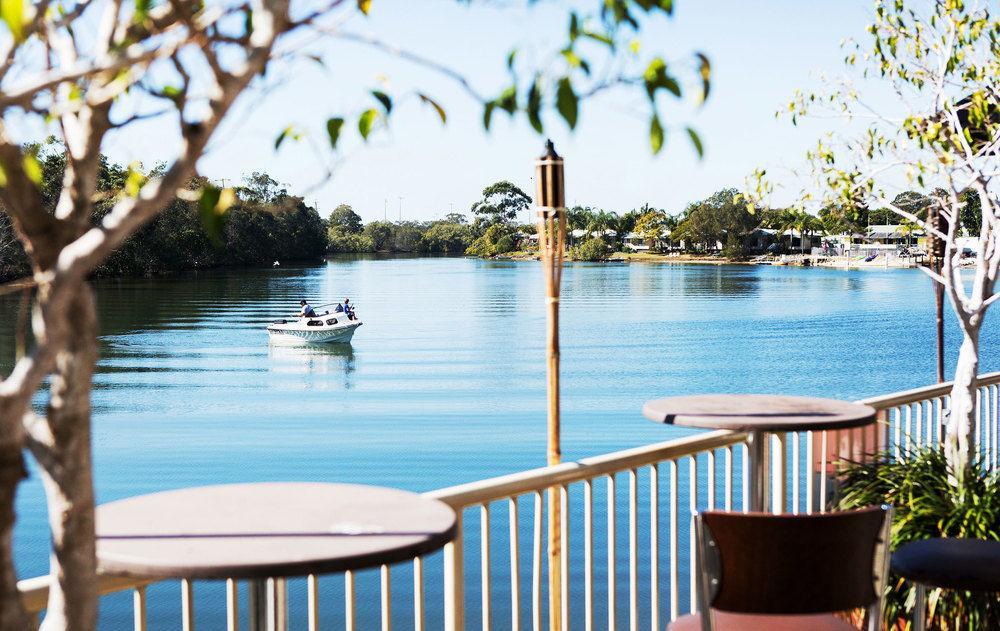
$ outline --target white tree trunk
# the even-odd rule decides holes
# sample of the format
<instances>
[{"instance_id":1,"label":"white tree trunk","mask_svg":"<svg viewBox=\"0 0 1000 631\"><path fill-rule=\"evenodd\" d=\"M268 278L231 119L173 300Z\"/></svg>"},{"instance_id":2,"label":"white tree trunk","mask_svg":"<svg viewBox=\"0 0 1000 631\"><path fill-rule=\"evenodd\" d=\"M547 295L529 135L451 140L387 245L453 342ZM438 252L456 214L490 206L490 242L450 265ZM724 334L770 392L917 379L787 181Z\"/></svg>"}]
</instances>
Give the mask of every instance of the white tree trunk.
<instances>
[{"instance_id":1,"label":"white tree trunk","mask_svg":"<svg viewBox=\"0 0 1000 631\"><path fill-rule=\"evenodd\" d=\"M88 285L82 283L67 315L67 339L63 340L52 377L47 415L53 441L49 444L32 436L28 443L40 465L48 503L49 520L52 536L51 575L54 579L42 631L91 631L96 623L96 572L94 500L91 460L91 381L97 358L97 325L93 294Z\"/></svg>"},{"instance_id":2,"label":"white tree trunk","mask_svg":"<svg viewBox=\"0 0 1000 631\"><path fill-rule=\"evenodd\" d=\"M977 380L979 361L979 327L966 327L956 367L953 385L950 395L951 401L945 426L944 444L945 456L950 468L950 476L956 482L960 482L971 462L972 450L975 443Z\"/></svg>"}]
</instances>

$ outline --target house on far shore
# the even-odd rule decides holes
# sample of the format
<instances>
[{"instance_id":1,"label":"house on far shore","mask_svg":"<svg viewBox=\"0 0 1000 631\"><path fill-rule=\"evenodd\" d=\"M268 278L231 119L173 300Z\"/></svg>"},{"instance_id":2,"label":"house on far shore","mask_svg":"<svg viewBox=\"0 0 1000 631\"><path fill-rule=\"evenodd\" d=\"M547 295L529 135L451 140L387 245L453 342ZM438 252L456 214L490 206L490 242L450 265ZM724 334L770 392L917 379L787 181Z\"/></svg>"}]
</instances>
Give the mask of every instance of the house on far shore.
<instances>
[{"instance_id":1,"label":"house on far shore","mask_svg":"<svg viewBox=\"0 0 1000 631\"><path fill-rule=\"evenodd\" d=\"M611 229L607 229L603 231L593 231L589 232L583 229L574 229L568 233L568 245L572 246L576 245L588 239L593 238L603 237L606 242L612 243L617 236L617 232Z\"/></svg>"},{"instance_id":2,"label":"house on far shore","mask_svg":"<svg viewBox=\"0 0 1000 631\"><path fill-rule=\"evenodd\" d=\"M624 244L625 248L633 252L647 252L653 249L659 251L667 251L680 248L683 248L683 242L676 244L670 239L671 231L665 229L660 234L659 238L653 240L652 249L650 246L650 240L643 235L634 231L626 234L624 238Z\"/></svg>"}]
</instances>

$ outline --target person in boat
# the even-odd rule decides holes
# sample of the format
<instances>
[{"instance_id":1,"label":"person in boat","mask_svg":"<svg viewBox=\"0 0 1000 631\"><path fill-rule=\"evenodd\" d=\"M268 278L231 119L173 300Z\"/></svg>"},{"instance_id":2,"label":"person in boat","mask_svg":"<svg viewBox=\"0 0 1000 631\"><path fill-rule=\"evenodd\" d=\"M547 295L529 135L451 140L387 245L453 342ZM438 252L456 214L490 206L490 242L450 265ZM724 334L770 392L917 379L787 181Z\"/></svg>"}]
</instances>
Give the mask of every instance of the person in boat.
<instances>
[{"instance_id":1,"label":"person in boat","mask_svg":"<svg viewBox=\"0 0 1000 631\"><path fill-rule=\"evenodd\" d=\"M300 303L301 306L300 317L305 317L309 318L316 317L316 313L306 300L301 300Z\"/></svg>"}]
</instances>

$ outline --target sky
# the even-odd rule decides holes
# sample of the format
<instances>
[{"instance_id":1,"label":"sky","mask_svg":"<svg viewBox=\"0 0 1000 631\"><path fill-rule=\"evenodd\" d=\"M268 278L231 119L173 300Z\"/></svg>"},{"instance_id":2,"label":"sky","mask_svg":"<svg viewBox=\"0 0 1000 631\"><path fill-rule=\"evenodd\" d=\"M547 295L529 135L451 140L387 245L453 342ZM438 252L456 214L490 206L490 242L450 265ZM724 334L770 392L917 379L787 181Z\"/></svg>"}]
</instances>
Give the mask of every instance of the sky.
<instances>
[{"instance_id":1,"label":"sky","mask_svg":"<svg viewBox=\"0 0 1000 631\"><path fill-rule=\"evenodd\" d=\"M530 193L534 158L541 153L544 141L522 117L495 116L491 132L482 130L482 106L443 76L356 43L324 40L315 47L326 64L304 61L280 67L270 76L271 90L249 94L240 103L199 164L200 173L228 185L255 171L263 170L327 214L338 204L348 203L367 221L378 219L431 220L452 212L466 212L488 184L507 178ZM609 91L585 104L574 133L554 113L546 118L546 131L566 161L567 203L622 211L647 203L674 213L724 187L741 187L748 172L765 167L780 183L781 173L802 163L803 154L831 121L818 121L796 127L773 113L791 98L796 88L817 88L819 72L841 73L843 38L862 38L872 10L869 0L770 0L766 2L676 0L674 17L651 20L643 32L643 54L658 53L681 64L696 49L710 56L713 69L711 97L703 107L666 107L667 144L659 157L650 154L648 136L648 108L640 92ZM354 32L370 34L459 70L482 94L493 95L505 86L507 51L518 46L525 58L539 57L563 40L570 6L594 7L595 1L537 3L528 9L523 2L461 3L451 0L375 0L370 17L357 16L346 26ZM327 117L360 112L374 103L366 90L379 86L397 99L389 127L362 143L353 122L347 123L340 152L331 156L323 127ZM105 149L114 159L150 164L173 157L178 142L153 122L113 135ZM306 132L308 139L274 148L275 138L288 124ZM417 89L439 100L448 112L447 125L413 95ZM705 156L700 161L682 131L686 123L697 128L705 144ZM332 177L324 177L327 163L335 164Z\"/></svg>"}]
</instances>

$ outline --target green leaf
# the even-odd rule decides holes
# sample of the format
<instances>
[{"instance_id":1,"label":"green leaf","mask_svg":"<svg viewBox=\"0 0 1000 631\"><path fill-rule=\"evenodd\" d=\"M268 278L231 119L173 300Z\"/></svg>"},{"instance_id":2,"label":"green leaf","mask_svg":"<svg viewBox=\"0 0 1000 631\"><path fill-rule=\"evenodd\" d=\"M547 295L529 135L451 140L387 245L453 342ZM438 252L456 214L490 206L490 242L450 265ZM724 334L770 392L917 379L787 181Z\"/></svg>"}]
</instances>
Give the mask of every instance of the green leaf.
<instances>
[{"instance_id":1,"label":"green leaf","mask_svg":"<svg viewBox=\"0 0 1000 631\"><path fill-rule=\"evenodd\" d=\"M8 180L6 170L0 164L0 188L7 186Z\"/></svg>"},{"instance_id":2,"label":"green leaf","mask_svg":"<svg viewBox=\"0 0 1000 631\"><path fill-rule=\"evenodd\" d=\"M703 158L704 154L704 150L702 142L700 137L694 129L690 127L687 127L686 130L690 140L697 154L699 159Z\"/></svg>"},{"instance_id":3,"label":"green leaf","mask_svg":"<svg viewBox=\"0 0 1000 631\"><path fill-rule=\"evenodd\" d=\"M496 105L505 111L509 114L513 114L517 109L517 89L515 85L511 85L503 91L495 101Z\"/></svg>"},{"instance_id":4,"label":"green leaf","mask_svg":"<svg viewBox=\"0 0 1000 631\"><path fill-rule=\"evenodd\" d=\"M253 31L253 13L252 9L247 8L244 13L244 35L249 36Z\"/></svg>"},{"instance_id":5,"label":"green leaf","mask_svg":"<svg viewBox=\"0 0 1000 631\"><path fill-rule=\"evenodd\" d=\"M699 62L699 71L702 81L702 102L708 99L710 88L711 66L708 57L700 52L695 54Z\"/></svg>"},{"instance_id":6,"label":"green leaf","mask_svg":"<svg viewBox=\"0 0 1000 631\"><path fill-rule=\"evenodd\" d=\"M542 97L539 79L536 78L531 87L528 94L526 106L526 111L529 122L534 129L540 134L544 131L542 122L540 118L540 113L542 101Z\"/></svg>"},{"instance_id":7,"label":"green leaf","mask_svg":"<svg viewBox=\"0 0 1000 631\"><path fill-rule=\"evenodd\" d=\"M125 182L124 189L127 196L133 198L138 197L139 192L145 183L146 178L139 168L138 163L133 163L129 165Z\"/></svg>"},{"instance_id":8,"label":"green leaf","mask_svg":"<svg viewBox=\"0 0 1000 631\"><path fill-rule=\"evenodd\" d=\"M202 225L208 237L217 247L222 245L222 234L227 217L227 211L235 200L235 191L231 188L222 189L209 184L202 187L199 198L199 208Z\"/></svg>"},{"instance_id":9,"label":"green leaf","mask_svg":"<svg viewBox=\"0 0 1000 631\"><path fill-rule=\"evenodd\" d=\"M650 129L650 139L652 151L654 154L658 154L662 149L664 142L664 130L658 117L655 113L651 118Z\"/></svg>"},{"instance_id":10,"label":"green leaf","mask_svg":"<svg viewBox=\"0 0 1000 631\"><path fill-rule=\"evenodd\" d=\"M491 121L493 112L496 106L496 102L487 102L484 106L483 121L484 129L488 131L490 128Z\"/></svg>"},{"instance_id":11,"label":"green leaf","mask_svg":"<svg viewBox=\"0 0 1000 631\"><path fill-rule=\"evenodd\" d=\"M586 37L602 43L613 49L615 48L615 44L612 38L605 34L592 31L585 30L582 34Z\"/></svg>"},{"instance_id":12,"label":"green leaf","mask_svg":"<svg viewBox=\"0 0 1000 631\"><path fill-rule=\"evenodd\" d=\"M429 104L434 108L443 124L447 124L447 115L442 106L430 97L422 93L418 93L419 98L425 103Z\"/></svg>"},{"instance_id":13,"label":"green leaf","mask_svg":"<svg viewBox=\"0 0 1000 631\"><path fill-rule=\"evenodd\" d=\"M517 49L512 49L508 54L506 60L506 65L508 70L512 70L515 62L517 53Z\"/></svg>"},{"instance_id":14,"label":"green leaf","mask_svg":"<svg viewBox=\"0 0 1000 631\"><path fill-rule=\"evenodd\" d=\"M140 25L145 23L149 15L149 12L152 7L152 0L135 0L135 8L133 16L133 22Z\"/></svg>"},{"instance_id":15,"label":"green leaf","mask_svg":"<svg viewBox=\"0 0 1000 631\"><path fill-rule=\"evenodd\" d=\"M390 97L385 93L379 90L372 90L371 93L379 102L382 106L386 114L390 113L392 109L392 101Z\"/></svg>"},{"instance_id":16,"label":"green leaf","mask_svg":"<svg viewBox=\"0 0 1000 631\"><path fill-rule=\"evenodd\" d=\"M35 156L30 154L28 154L23 157L22 164L25 176L37 186L41 185L43 177L42 167Z\"/></svg>"},{"instance_id":17,"label":"green leaf","mask_svg":"<svg viewBox=\"0 0 1000 631\"><path fill-rule=\"evenodd\" d=\"M569 39L571 43L575 41L579 36L581 32L579 24L579 19L577 14L575 11L570 13L569 34Z\"/></svg>"},{"instance_id":18,"label":"green leaf","mask_svg":"<svg viewBox=\"0 0 1000 631\"><path fill-rule=\"evenodd\" d=\"M572 130L575 128L578 116L578 97L574 91L569 78L564 76L558 83L556 99L557 109Z\"/></svg>"},{"instance_id":19,"label":"green leaf","mask_svg":"<svg viewBox=\"0 0 1000 631\"><path fill-rule=\"evenodd\" d=\"M283 129L276 139L274 145L274 149L278 150L283 143L287 138L291 138L292 140L296 140L300 139L300 135L295 130L293 126L290 125Z\"/></svg>"},{"instance_id":20,"label":"green leaf","mask_svg":"<svg viewBox=\"0 0 1000 631\"><path fill-rule=\"evenodd\" d=\"M369 109L361 114L358 121L358 128L361 135L364 140L367 140L378 114L377 110Z\"/></svg>"},{"instance_id":21,"label":"green leaf","mask_svg":"<svg viewBox=\"0 0 1000 631\"><path fill-rule=\"evenodd\" d=\"M26 24L26 0L0 0L0 17L4 21L11 32L16 43L20 43L24 38L24 27Z\"/></svg>"},{"instance_id":22,"label":"green leaf","mask_svg":"<svg viewBox=\"0 0 1000 631\"><path fill-rule=\"evenodd\" d=\"M171 99L175 99L181 95L181 89L176 86L169 85L164 87L160 90L160 94L165 97Z\"/></svg>"},{"instance_id":23,"label":"green leaf","mask_svg":"<svg viewBox=\"0 0 1000 631\"><path fill-rule=\"evenodd\" d=\"M332 149L336 149L342 128L345 122L343 118L337 117L328 119L326 126L328 135Z\"/></svg>"},{"instance_id":24,"label":"green leaf","mask_svg":"<svg viewBox=\"0 0 1000 631\"><path fill-rule=\"evenodd\" d=\"M372 0L357 0L357 8L365 15L369 15L371 7Z\"/></svg>"}]
</instances>

